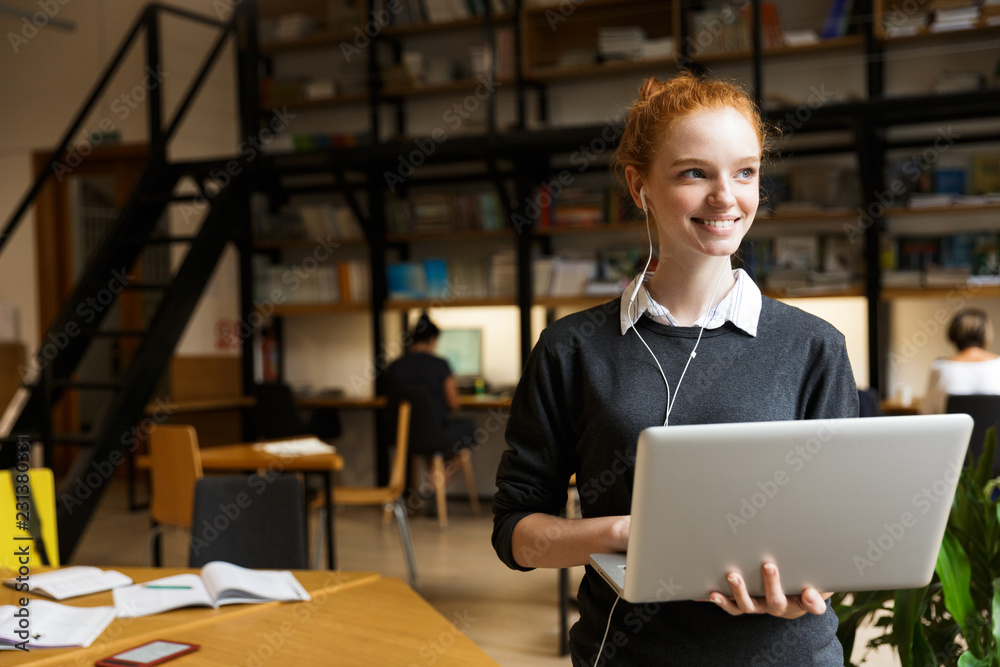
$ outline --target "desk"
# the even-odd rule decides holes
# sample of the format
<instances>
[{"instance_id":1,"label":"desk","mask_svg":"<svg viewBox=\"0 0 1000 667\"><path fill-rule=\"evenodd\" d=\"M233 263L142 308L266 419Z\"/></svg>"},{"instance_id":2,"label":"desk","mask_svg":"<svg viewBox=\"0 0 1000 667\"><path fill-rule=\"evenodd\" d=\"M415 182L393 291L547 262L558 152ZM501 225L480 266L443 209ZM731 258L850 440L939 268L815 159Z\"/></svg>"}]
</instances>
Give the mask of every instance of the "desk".
<instances>
[{"instance_id":1,"label":"desk","mask_svg":"<svg viewBox=\"0 0 1000 667\"><path fill-rule=\"evenodd\" d=\"M904 406L897 398L886 398L880 404L880 408L884 415L890 416L911 415L915 415L920 414L920 399L913 399L909 404Z\"/></svg>"},{"instance_id":2,"label":"desk","mask_svg":"<svg viewBox=\"0 0 1000 667\"><path fill-rule=\"evenodd\" d=\"M364 397L340 397L312 396L297 398L298 406L308 409L331 408L347 410L373 410L384 408L387 404L386 396ZM462 394L460 398L461 410L505 410L511 406L511 397L493 394L467 395ZM376 423L375 467L377 484L384 485L388 483L390 462L388 449L377 444L382 441L377 431L381 424Z\"/></svg>"},{"instance_id":3,"label":"desk","mask_svg":"<svg viewBox=\"0 0 1000 667\"><path fill-rule=\"evenodd\" d=\"M327 408L346 409L376 409L385 407L387 403L386 397L378 396L369 398L355 397L332 397L315 396L298 398L297 402L301 407L309 409ZM483 395L460 395L460 404L463 409L470 409L505 408L510 406L512 399L508 396L485 394Z\"/></svg>"},{"instance_id":4,"label":"desk","mask_svg":"<svg viewBox=\"0 0 1000 667\"><path fill-rule=\"evenodd\" d=\"M344 466L343 458L338 453L316 454L296 456L286 456L268 453L260 447L261 443L244 443L205 448L200 451L201 465L206 472L267 470L273 472L296 472L321 474L324 480L325 498L328 524L326 538L328 570L334 570L336 566L334 542L333 473L342 470Z\"/></svg>"},{"instance_id":5,"label":"desk","mask_svg":"<svg viewBox=\"0 0 1000 667\"><path fill-rule=\"evenodd\" d=\"M392 666L433 663L442 666L496 667L496 663L461 632L462 622L452 623L398 579L381 578L377 573L296 571L296 576L313 598L307 602L230 605L219 609L189 608L136 619L116 619L90 648L2 652L2 665L92 665L95 660L157 638L201 644L201 649L178 660L178 667L230 665L290 665L305 667L333 664L347 666ZM192 570L148 568L115 568L141 582ZM113 604L110 591L65 601L73 606L86 607ZM17 593L5 587L0 593L0 604L15 603Z\"/></svg>"}]
</instances>

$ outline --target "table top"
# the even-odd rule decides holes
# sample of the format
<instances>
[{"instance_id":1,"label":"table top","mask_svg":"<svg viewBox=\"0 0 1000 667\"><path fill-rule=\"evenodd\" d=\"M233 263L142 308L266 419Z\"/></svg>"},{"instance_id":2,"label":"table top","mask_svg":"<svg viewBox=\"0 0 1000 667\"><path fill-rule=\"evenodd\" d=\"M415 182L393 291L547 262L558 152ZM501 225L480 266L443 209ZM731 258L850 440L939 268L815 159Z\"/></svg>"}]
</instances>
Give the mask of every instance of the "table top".
<instances>
[{"instance_id":1,"label":"table top","mask_svg":"<svg viewBox=\"0 0 1000 667\"><path fill-rule=\"evenodd\" d=\"M297 403L304 408L371 409L386 407L387 401L386 396L366 397L339 397L314 396L297 398ZM484 408L505 408L510 406L512 397L492 394L470 395L462 394L459 398L461 407L467 409Z\"/></svg>"},{"instance_id":2,"label":"table top","mask_svg":"<svg viewBox=\"0 0 1000 667\"><path fill-rule=\"evenodd\" d=\"M325 472L343 470L344 461L340 454L333 452L321 454L285 455L270 453L260 447L263 443L242 443L240 444L223 445L201 448L200 455L202 468L207 471L268 469L278 471L312 472L316 471Z\"/></svg>"},{"instance_id":3,"label":"table top","mask_svg":"<svg viewBox=\"0 0 1000 667\"><path fill-rule=\"evenodd\" d=\"M295 571L295 575L313 598L303 602L229 605L217 609L189 608L133 619L116 619L89 649L39 649L27 652L3 652L3 665L84 665L111 654L156 639L201 644L200 650L176 660L177 667L254 663L302 667L333 664L349 666L426 664L431 655L438 666L496 666L495 662L461 632L471 620L445 618L403 582L370 572ZM115 568L139 582L196 570L172 568ZM64 601L74 606L85 607L113 604L110 591ZM0 604L12 604L21 594L2 586Z\"/></svg>"}]
</instances>

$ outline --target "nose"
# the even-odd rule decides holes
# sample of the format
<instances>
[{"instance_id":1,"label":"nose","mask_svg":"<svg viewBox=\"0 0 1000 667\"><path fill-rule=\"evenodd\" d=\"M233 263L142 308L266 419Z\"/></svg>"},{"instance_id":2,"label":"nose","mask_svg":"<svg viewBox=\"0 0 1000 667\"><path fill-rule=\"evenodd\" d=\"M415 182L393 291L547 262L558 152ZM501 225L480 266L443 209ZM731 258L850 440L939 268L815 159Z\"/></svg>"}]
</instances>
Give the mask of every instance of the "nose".
<instances>
[{"instance_id":1,"label":"nose","mask_svg":"<svg viewBox=\"0 0 1000 667\"><path fill-rule=\"evenodd\" d=\"M713 183L713 188L709 195L709 202L713 205L722 208L727 208L731 206L735 203L735 197L733 193L731 184L726 179L719 179Z\"/></svg>"}]
</instances>

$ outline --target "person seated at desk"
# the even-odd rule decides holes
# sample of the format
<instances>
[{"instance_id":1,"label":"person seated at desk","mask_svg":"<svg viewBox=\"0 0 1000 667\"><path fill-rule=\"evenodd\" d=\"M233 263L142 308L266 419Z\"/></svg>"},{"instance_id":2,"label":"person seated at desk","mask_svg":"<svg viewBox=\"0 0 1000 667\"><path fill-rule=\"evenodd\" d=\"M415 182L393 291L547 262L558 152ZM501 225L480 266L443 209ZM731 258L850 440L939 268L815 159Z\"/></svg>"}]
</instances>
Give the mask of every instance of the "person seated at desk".
<instances>
[{"instance_id":1,"label":"person seated at desk","mask_svg":"<svg viewBox=\"0 0 1000 667\"><path fill-rule=\"evenodd\" d=\"M419 387L425 390L435 411L438 421L442 424L443 440L449 447L446 456L451 456L470 444L475 430L474 419L455 415L461 406L457 384L448 361L436 355L436 346L440 331L427 314L423 312L409 335L410 343L405 354L391 363L385 373L384 391L390 391L396 387ZM447 466L448 471L454 466Z\"/></svg>"},{"instance_id":2,"label":"person seated at desk","mask_svg":"<svg viewBox=\"0 0 1000 667\"><path fill-rule=\"evenodd\" d=\"M957 312L949 326L947 337L959 351L950 357L933 362L926 393L921 403L921 411L926 414L944 413L949 395L1000 394L1000 356L988 350L992 340L993 332L992 323L984 311L972 307Z\"/></svg>"}]
</instances>

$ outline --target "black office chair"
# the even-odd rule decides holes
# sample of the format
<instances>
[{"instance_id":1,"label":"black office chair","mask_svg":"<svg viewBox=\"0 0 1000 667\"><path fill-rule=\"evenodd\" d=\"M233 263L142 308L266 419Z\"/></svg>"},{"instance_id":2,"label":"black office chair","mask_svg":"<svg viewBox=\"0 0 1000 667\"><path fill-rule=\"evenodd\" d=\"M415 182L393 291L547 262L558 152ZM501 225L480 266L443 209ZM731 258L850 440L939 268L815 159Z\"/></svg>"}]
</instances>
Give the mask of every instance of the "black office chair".
<instances>
[{"instance_id":1,"label":"black office chair","mask_svg":"<svg viewBox=\"0 0 1000 667\"><path fill-rule=\"evenodd\" d=\"M214 476L202 478L196 483L188 567L200 567L211 561L225 561L249 568L272 569L306 569L308 565L305 504L303 484L296 475L280 474L269 478L242 476Z\"/></svg>"},{"instance_id":2,"label":"black office chair","mask_svg":"<svg viewBox=\"0 0 1000 667\"><path fill-rule=\"evenodd\" d=\"M338 438L341 433L341 425L338 412L331 408L323 408L312 411L310 420L304 420L291 389L287 384L278 382L254 385L254 396L257 404L254 412L255 426L258 436L263 439L277 439L294 437L309 434L324 440Z\"/></svg>"},{"instance_id":3,"label":"black office chair","mask_svg":"<svg viewBox=\"0 0 1000 667\"><path fill-rule=\"evenodd\" d=\"M986 431L991 426L1000 429L1000 395L953 395L948 397L946 408L946 413L966 413L974 418L974 426L970 440L968 456L971 461L978 461L983 449ZM1000 454L993 460L993 477L1000 476Z\"/></svg>"},{"instance_id":4,"label":"black office chair","mask_svg":"<svg viewBox=\"0 0 1000 667\"><path fill-rule=\"evenodd\" d=\"M478 516L480 509L474 475L471 464L471 450L469 446L475 427L471 420L454 419L450 428L439 421L433 404L426 390L417 386L397 386L387 390L388 408L386 415L392 426L385 432L393 434L395 427L393 420L398 411L399 402L405 400L412 405L409 438L410 457L424 458L429 463L430 479L434 489L439 527L447 528L447 513L445 479L445 457L456 457L462 466L473 514ZM471 436L467 441L465 435Z\"/></svg>"},{"instance_id":5,"label":"black office chair","mask_svg":"<svg viewBox=\"0 0 1000 667\"><path fill-rule=\"evenodd\" d=\"M879 402L877 394L875 390L870 388L866 390L858 388L859 402L859 417L875 417L883 415Z\"/></svg>"}]
</instances>

